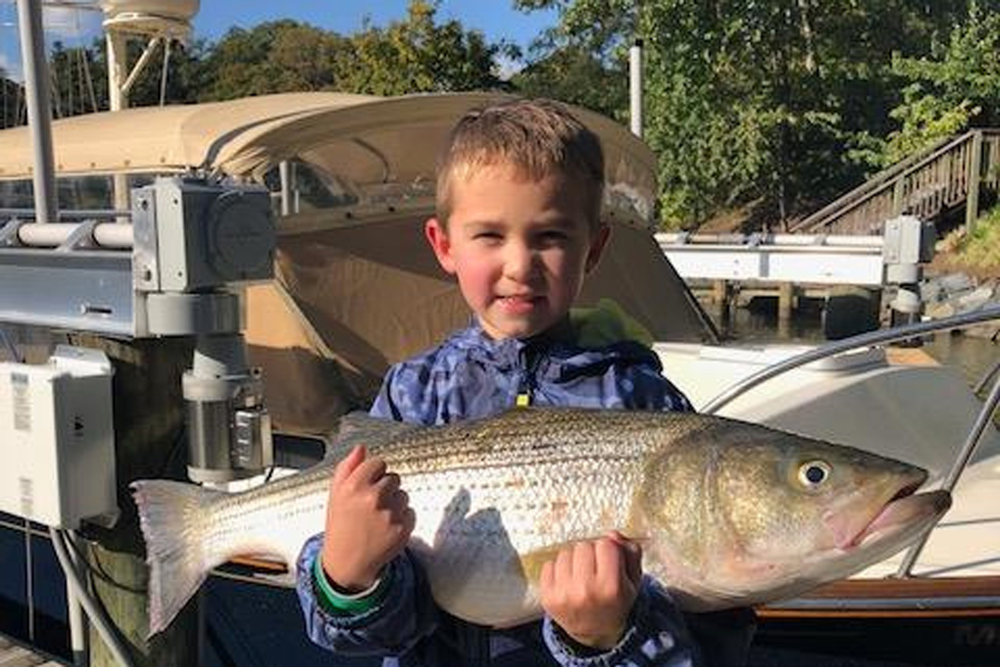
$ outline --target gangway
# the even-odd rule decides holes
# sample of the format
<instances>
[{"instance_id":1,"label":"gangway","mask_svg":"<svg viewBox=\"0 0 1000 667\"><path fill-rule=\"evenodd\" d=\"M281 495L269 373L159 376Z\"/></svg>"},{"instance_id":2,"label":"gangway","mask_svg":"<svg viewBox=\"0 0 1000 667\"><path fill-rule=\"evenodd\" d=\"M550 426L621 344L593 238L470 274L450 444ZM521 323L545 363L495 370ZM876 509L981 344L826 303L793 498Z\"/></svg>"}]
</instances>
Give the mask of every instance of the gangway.
<instances>
[{"instance_id":1,"label":"gangway","mask_svg":"<svg viewBox=\"0 0 1000 667\"><path fill-rule=\"evenodd\" d=\"M729 234L658 233L655 240L681 276L686 279L745 281L830 285L849 285L879 287L889 283L912 283L919 278L916 266L933 258L935 235L933 224L912 216L901 216L887 221L882 235Z\"/></svg>"},{"instance_id":2,"label":"gangway","mask_svg":"<svg viewBox=\"0 0 1000 667\"><path fill-rule=\"evenodd\" d=\"M784 234L722 235L710 234L658 233L656 238L662 250L681 276L688 279L780 282L872 286L882 286L884 279L883 236L841 236Z\"/></svg>"}]
</instances>

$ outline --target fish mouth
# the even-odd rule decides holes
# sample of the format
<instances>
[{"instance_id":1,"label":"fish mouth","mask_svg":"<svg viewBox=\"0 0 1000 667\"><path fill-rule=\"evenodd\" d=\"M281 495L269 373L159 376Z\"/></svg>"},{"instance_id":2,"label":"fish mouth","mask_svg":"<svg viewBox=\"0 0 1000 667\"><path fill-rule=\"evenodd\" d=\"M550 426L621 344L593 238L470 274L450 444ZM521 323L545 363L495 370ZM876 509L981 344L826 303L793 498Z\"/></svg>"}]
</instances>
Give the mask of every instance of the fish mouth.
<instances>
[{"instance_id":1,"label":"fish mouth","mask_svg":"<svg viewBox=\"0 0 1000 667\"><path fill-rule=\"evenodd\" d=\"M943 490L915 493L922 483L916 482L901 488L855 536L844 544L842 548L858 547L890 535L895 535L901 532L912 532L917 533L937 521L951 506L951 494Z\"/></svg>"}]
</instances>

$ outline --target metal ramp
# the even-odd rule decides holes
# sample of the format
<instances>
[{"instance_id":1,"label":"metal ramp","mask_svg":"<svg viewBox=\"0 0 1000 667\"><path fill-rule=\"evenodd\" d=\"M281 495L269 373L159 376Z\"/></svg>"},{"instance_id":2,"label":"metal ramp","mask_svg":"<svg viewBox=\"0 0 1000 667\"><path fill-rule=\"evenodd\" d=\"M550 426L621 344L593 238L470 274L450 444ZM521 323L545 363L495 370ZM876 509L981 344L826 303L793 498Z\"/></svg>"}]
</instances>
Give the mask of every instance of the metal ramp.
<instances>
[{"instance_id":1,"label":"metal ramp","mask_svg":"<svg viewBox=\"0 0 1000 667\"><path fill-rule=\"evenodd\" d=\"M65 663L60 662L35 652L28 648L0 635L0 667L65 667Z\"/></svg>"}]
</instances>

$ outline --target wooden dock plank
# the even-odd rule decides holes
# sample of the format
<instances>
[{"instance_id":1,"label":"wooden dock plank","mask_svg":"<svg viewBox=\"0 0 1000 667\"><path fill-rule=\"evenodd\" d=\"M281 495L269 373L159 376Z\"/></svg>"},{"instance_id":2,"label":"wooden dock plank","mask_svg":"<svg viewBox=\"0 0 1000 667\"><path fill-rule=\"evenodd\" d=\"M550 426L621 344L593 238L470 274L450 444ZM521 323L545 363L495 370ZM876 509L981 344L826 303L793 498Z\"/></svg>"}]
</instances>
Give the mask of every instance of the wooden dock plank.
<instances>
[{"instance_id":1,"label":"wooden dock plank","mask_svg":"<svg viewBox=\"0 0 1000 667\"><path fill-rule=\"evenodd\" d=\"M0 667L64 667L61 663L51 660L47 657L34 652L29 648L18 644L6 637L0 635Z\"/></svg>"}]
</instances>

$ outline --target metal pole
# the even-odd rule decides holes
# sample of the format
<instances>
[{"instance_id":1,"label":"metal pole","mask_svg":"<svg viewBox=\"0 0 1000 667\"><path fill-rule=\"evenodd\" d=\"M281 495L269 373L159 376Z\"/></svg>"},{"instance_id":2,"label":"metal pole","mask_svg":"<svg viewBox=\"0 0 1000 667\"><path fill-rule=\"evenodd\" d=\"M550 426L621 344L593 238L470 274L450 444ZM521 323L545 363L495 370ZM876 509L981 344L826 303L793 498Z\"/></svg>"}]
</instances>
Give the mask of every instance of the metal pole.
<instances>
[{"instance_id":1,"label":"metal pole","mask_svg":"<svg viewBox=\"0 0 1000 667\"><path fill-rule=\"evenodd\" d=\"M288 160L283 160L279 162L279 170L281 190L280 208L282 217L288 216L291 211L291 190L290 167Z\"/></svg>"},{"instance_id":2,"label":"metal pole","mask_svg":"<svg viewBox=\"0 0 1000 667\"><path fill-rule=\"evenodd\" d=\"M109 29L106 36L108 68L109 98L109 111L118 111L128 107L127 78L127 37L122 33L113 29ZM130 210L130 200L128 186L128 179L125 174L117 173L112 177L113 183L113 208L120 210ZM127 223L128 219L123 216L118 218L118 223ZM152 51L148 46L147 51Z\"/></svg>"},{"instance_id":3,"label":"metal pole","mask_svg":"<svg viewBox=\"0 0 1000 667\"><path fill-rule=\"evenodd\" d=\"M889 329L863 333L841 340L827 343L815 349L794 356L755 372L721 392L700 408L699 412L706 414L715 414L723 407L762 383L802 365L840 353L858 348L893 342L929 333L967 326L977 323L1000 318L1000 305L993 305L974 311L932 321L903 325Z\"/></svg>"},{"instance_id":4,"label":"metal pole","mask_svg":"<svg viewBox=\"0 0 1000 667\"><path fill-rule=\"evenodd\" d=\"M89 663L89 654L87 644L88 631L86 618L74 587L70 582L67 575L66 585L68 620L73 667L87 667ZM78 549L71 549L69 552L70 562L79 569L87 566L79 557ZM74 531L66 531L66 537L71 546L79 546Z\"/></svg>"},{"instance_id":5,"label":"metal pole","mask_svg":"<svg viewBox=\"0 0 1000 667\"><path fill-rule=\"evenodd\" d=\"M22 52L29 125L31 129L34 165L33 180L36 222L45 223L56 218L58 205L55 183L51 127L51 111L49 91L49 73L45 51L41 0L17 0L19 30Z\"/></svg>"},{"instance_id":6,"label":"metal pole","mask_svg":"<svg viewBox=\"0 0 1000 667\"><path fill-rule=\"evenodd\" d=\"M637 38L630 48L629 56L630 92L630 131L640 139L643 135L643 80L642 57L642 40Z\"/></svg>"}]
</instances>

